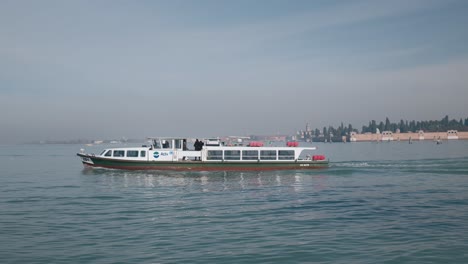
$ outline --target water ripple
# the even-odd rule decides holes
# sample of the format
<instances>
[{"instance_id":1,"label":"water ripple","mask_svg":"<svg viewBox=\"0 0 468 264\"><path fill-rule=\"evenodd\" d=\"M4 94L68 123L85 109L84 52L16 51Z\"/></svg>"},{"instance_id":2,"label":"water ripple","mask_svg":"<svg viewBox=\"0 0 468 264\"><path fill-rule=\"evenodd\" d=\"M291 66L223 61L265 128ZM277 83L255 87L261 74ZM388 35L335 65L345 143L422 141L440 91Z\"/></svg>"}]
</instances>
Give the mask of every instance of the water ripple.
<instances>
[{"instance_id":1,"label":"water ripple","mask_svg":"<svg viewBox=\"0 0 468 264\"><path fill-rule=\"evenodd\" d=\"M394 160L346 160L334 163L329 170L246 173L232 172L198 173L129 172L114 170L82 170L75 160L68 161L66 152L58 155L65 163L52 167L38 164L52 164L56 157L50 155L36 161L34 169L2 164L8 176L0 177L0 256L9 263L257 263L466 263L468 239L468 158ZM17 156L15 160L33 158Z\"/></svg>"}]
</instances>

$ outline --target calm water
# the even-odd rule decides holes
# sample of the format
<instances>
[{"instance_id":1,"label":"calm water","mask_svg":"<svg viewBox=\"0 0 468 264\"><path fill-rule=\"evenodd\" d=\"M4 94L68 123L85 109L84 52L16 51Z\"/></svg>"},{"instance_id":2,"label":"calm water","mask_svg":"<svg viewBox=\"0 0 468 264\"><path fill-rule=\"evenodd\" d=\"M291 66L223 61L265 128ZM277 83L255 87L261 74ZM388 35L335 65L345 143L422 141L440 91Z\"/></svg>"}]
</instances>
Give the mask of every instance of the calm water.
<instances>
[{"instance_id":1,"label":"calm water","mask_svg":"<svg viewBox=\"0 0 468 264\"><path fill-rule=\"evenodd\" d=\"M203 173L129 172L110 170L84 170L75 154L83 146L75 145L38 145L0 146L0 263L468 263L468 141L456 141L437 145L432 142L415 142L411 145L405 142L379 143L330 144L318 143L319 150L334 162L329 169L316 171L241 173L223 172ZM100 148L90 147L87 151L99 153Z\"/></svg>"}]
</instances>

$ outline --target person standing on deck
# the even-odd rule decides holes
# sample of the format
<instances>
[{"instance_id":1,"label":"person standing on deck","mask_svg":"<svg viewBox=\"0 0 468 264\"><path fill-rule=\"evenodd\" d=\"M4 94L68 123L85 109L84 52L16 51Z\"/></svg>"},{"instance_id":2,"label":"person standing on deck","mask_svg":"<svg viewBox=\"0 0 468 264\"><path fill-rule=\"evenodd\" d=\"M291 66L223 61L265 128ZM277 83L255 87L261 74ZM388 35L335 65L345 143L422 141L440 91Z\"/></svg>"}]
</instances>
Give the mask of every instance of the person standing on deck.
<instances>
[{"instance_id":1,"label":"person standing on deck","mask_svg":"<svg viewBox=\"0 0 468 264\"><path fill-rule=\"evenodd\" d=\"M203 149L204 143L201 139L199 142L199 151L201 151ZM201 157L199 159L201 162Z\"/></svg>"},{"instance_id":2,"label":"person standing on deck","mask_svg":"<svg viewBox=\"0 0 468 264\"><path fill-rule=\"evenodd\" d=\"M201 150L200 146L200 142L197 138L194 144L194 147L195 151L199 151ZM195 157L195 160L197 160L197 157Z\"/></svg>"},{"instance_id":3,"label":"person standing on deck","mask_svg":"<svg viewBox=\"0 0 468 264\"><path fill-rule=\"evenodd\" d=\"M204 145L204 143L201 139L199 142L199 150L203 150L202 149Z\"/></svg>"}]
</instances>

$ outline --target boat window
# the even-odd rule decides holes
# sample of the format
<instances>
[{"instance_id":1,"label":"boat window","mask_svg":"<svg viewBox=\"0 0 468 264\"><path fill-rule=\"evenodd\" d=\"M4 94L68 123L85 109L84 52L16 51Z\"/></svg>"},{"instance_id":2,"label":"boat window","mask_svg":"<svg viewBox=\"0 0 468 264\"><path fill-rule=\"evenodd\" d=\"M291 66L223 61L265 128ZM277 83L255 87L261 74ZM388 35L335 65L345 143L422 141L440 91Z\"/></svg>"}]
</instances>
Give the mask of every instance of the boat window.
<instances>
[{"instance_id":1,"label":"boat window","mask_svg":"<svg viewBox=\"0 0 468 264\"><path fill-rule=\"evenodd\" d=\"M261 150L260 153L260 159L263 160L276 160L276 150Z\"/></svg>"},{"instance_id":2,"label":"boat window","mask_svg":"<svg viewBox=\"0 0 468 264\"><path fill-rule=\"evenodd\" d=\"M108 157L112 156L112 150L108 150L104 156Z\"/></svg>"},{"instance_id":3,"label":"boat window","mask_svg":"<svg viewBox=\"0 0 468 264\"><path fill-rule=\"evenodd\" d=\"M240 160L240 150L225 150L224 153L224 159L227 160Z\"/></svg>"},{"instance_id":4,"label":"boat window","mask_svg":"<svg viewBox=\"0 0 468 264\"><path fill-rule=\"evenodd\" d=\"M242 159L245 160L258 160L258 151L256 150L245 150L243 151L242 152Z\"/></svg>"},{"instance_id":5,"label":"boat window","mask_svg":"<svg viewBox=\"0 0 468 264\"><path fill-rule=\"evenodd\" d=\"M104 150L98 155L102 156L106 151L107 150Z\"/></svg>"},{"instance_id":6,"label":"boat window","mask_svg":"<svg viewBox=\"0 0 468 264\"><path fill-rule=\"evenodd\" d=\"M138 157L138 151L136 150L128 150L127 153L127 157Z\"/></svg>"},{"instance_id":7,"label":"boat window","mask_svg":"<svg viewBox=\"0 0 468 264\"><path fill-rule=\"evenodd\" d=\"M222 151L220 150L211 150L207 151L207 160L222 160Z\"/></svg>"},{"instance_id":8,"label":"boat window","mask_svg":"<svg viewBox=\"0 0 468 264\"><path fill-rule=\"evenodd\" d=\"M182 149L181 141L183 140L177 139L174 140L174 145L175 149Z\"/></svg>"},{"instance_id":9,"label":"boat window","mask_svg":"<svg viewBox=\"0 0 468 264\"><path fill-rule=\"evenodd\" d=\"M146 155L146 151L140 151L140 157L145 157Z\"/></svg>"},{"instance_id":10,"label":"boat window","mask_svg":"<svg viewBox=\"0 0 468 264\"><path fill-rule=\"evenodd\" d=\"M281 160L294 160L294 150L279 150L278 153L278 159Z\"/></svg>"},{"instance_id":11,"label":"boat window","mask_svg":"<svg viewBox=\"0 0 468 264\"><path fill-rule=\"evenodd\" d=\"M162 145L164 149L168 149L171 148L171 144L170 140L163 140L163 144Z\"/></svg>"},{"instance_id":12,"label":"boat window","mask_svg":"<svg viewBox=\"0 0 468 264\"><path fill-rule=\"evenodd\" d=\"M114 150L113 155L115 157L124 157L125 151L123 150Z\"/></svg>"},{"instance_id":13,"label":"boat window","mask_svg":"<svg viewBox=\"0 0 468 264\"><path fill-rule=\"evenodd\" d=\"M160 149L161 148L160 141L155 139L153 141L153 145L155 149Z\"/></svg>"}]
</instances>

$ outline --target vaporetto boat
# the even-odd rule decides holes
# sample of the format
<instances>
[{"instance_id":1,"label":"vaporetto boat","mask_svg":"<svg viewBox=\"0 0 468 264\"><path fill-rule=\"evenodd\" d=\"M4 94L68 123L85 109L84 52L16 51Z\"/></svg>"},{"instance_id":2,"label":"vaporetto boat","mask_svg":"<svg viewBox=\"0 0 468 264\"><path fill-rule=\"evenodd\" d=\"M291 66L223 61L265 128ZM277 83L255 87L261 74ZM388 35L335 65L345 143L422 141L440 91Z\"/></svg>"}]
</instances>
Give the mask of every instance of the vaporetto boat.
<instances>
[{"instance_id":1,"label":"vaporetto boat","mask_svg":"<svg viewBox=\"0 0 468 264\"><path fill-rule=\"evenodd\" d=\"M204 144L201 150L190 150L186 147L188 139L182 138L176 138L160 137L151 139L151 145L144 145L140 147L111 148L105 149L98 155L86 153L82 150L78 155L85 167L92 167L131 170L164 170L187 171L252 171L275 170L298 170L324 168L328 167L329 161L322 155L310 155L317 149L313 147L299 147L297 142L288 142L287 146L281 147L265 147L259 142L251 143L247 146L226 146L218 139L203 140Z\"/></svg>"}]
</instances>

